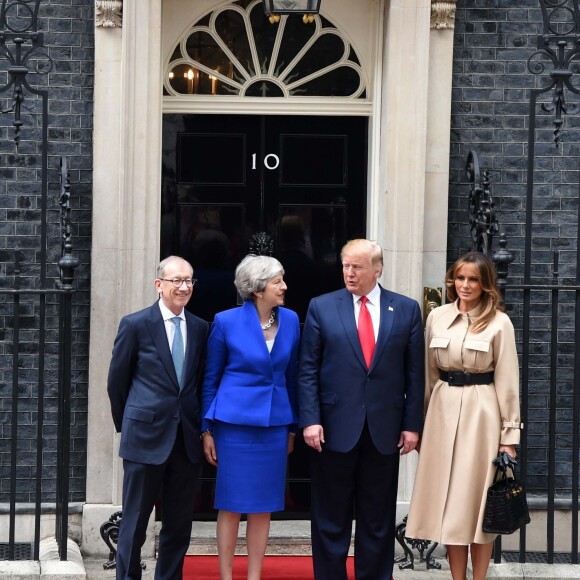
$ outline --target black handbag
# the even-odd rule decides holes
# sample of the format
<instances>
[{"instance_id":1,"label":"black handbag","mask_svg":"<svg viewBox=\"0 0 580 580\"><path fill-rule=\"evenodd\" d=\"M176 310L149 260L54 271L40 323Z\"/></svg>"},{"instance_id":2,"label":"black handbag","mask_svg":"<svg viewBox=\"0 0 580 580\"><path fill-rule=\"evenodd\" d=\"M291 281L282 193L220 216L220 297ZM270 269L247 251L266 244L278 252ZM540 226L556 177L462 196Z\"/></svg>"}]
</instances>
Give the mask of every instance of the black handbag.
<instances>
[{"instance_id":1,"label":"black handbag","mask_svg":"<svg viewBox=\"0 0 580 580\"><path fill-rule=\"evenodd\" d=\"M511 534L531 521L529 513L525 491L520 483L516 480L514 468L517 462L506 452L501 452L493 462L496 466L495 482L488 489L482 528L485 533L506 534ZM511 477L508 476L508 469L511 470Z\"/></svg>"}]
</instances>

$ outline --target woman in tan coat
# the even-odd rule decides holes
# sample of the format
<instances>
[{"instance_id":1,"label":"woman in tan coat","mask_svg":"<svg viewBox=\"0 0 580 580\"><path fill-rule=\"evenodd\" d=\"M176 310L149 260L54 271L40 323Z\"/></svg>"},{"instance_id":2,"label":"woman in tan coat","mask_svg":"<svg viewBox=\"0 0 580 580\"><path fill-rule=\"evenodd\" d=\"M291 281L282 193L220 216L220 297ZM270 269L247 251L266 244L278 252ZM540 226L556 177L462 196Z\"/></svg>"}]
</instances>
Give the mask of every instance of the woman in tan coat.
<instances>
[{"instance_id":1,"label":"woman in tan coat","mask_svg":"<svg viewBox=\"0 0 580 580\"><path fill-rule=\"evenodd\" d=\"M491 261L481 253L470 252L455 262L446 273L446 286L449 303L432 311L427 319L426 332L426 361L425 424L420 447L420 456L406 530L407 537L434 541L446 545L453 580L465 580L469 545L471 555L474 580L485 580L495 535L482 532L482 524L487 490L493 481L495 469L491 461L503 450L516 457L515 446L520 440L519 373L513 325L506 314L500 311L495 269Z\"/></svg>"}]
</instances>

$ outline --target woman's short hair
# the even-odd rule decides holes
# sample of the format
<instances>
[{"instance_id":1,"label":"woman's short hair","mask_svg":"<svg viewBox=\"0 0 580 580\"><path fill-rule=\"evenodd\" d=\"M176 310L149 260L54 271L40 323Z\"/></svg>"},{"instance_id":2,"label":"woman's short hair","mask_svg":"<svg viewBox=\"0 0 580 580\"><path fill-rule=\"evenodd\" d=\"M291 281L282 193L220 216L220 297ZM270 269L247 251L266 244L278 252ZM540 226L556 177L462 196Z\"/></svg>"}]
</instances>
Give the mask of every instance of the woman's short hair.
<instances>
[{"instance_id":1,"label":"woman's short hair","mask_svg":"<svg viewBox=\"0 0 580 580\"><path fill-rule=\"evenodd\" d=\"M267 256L248 254L239 264L236 269L234 283L240 295L244 301L255 299L254 292L263 292L269 280L277 275L284 274L284 270L281 264L277 259Z\"/></svg>"},{"instance_id":2,"label":"woman's short hair","mask_svg":"<svg viewBox=\"0 0 580 580\"><path fill-rule=\"evenodd\" d=\"M455 280L459 269L467 264L475 266L479 275L479 281L482 291L481 299L482 311L473 327L473 331L477 333L484 329L493 318L498 310L503 310L501 303L501 296L497 286L497 276L495 267L492 261L485 255L479 252L471 251L457 259L454 263L448 270L446 274L445 281L448 299L451 301L457 300L458 296L455 286Z\"/></svg>"}]
</instances>

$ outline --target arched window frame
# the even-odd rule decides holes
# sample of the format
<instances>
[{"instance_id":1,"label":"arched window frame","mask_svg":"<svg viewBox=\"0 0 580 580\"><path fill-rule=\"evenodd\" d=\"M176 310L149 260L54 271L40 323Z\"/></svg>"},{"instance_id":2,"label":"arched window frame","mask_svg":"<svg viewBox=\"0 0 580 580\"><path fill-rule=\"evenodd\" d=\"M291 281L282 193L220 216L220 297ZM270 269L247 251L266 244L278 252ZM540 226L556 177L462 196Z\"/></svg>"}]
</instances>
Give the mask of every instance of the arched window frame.
<instances>
[{"instance_id":1,"label":"arched window frame","mask_svg":"<svg viewBox=\"0 0 580 580\"><path fill-rule=\"evenodd\" d=\"M362 66L348 59L351 53L356 54L356 49L334 24L324 26L320 16L316 15L313 23L306 25L315 27L314 32L292 60L277 74L278 59L288 17L297 16L282 16L280 22L273 25L278 27L267 72L262 71L252 29L250 14L253 9L261 10L261 0L254 0L245 8L236 3L231 3L215 9L196 20L198 22L209 19L208 25L194 25L186 30L179 39L164 66L164 83L165 99L192 100L203 100L209 96L213 99L225 99L246 98L246 90L257 81L271 82L281 89L283 99L330 99L336 101L365 103L369 103L368 79ZM188 56L172 60L175 49L179 48L182 55L187 54L187 42L190 36L197 32L203 32L211 36L243 78L239 80L233 79ZM182 64L203 72L232 87L238 93L230 95L188 94L175 90L170 84L169 73ZM246 28L253 68L258 71L255 75L245 67L228 47L216 29L216 21L224 11L235 11L240 15ZM342 41L344 49L340 58L333 63L298 79L287 82L297 65L315 43L325 35L334 35ZM359 84L355 91L346 96L329 96L322 94L299 95L294 93L303 85L342 67L349 67L358 74ZM263 100L269 97L258 97Z\"/></svg>"}]
</instances>

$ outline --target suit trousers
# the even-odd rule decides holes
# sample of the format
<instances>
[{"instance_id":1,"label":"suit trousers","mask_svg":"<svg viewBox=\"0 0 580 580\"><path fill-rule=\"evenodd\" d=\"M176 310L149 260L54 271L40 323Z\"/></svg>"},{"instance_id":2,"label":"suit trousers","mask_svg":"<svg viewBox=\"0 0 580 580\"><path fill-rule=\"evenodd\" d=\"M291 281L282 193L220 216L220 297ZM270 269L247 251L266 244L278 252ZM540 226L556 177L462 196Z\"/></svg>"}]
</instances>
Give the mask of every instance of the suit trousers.
<instances>
[{"instance_id":1,"label":"suit trousers","mask_svg":"<svg viewBox=\"0 0 580 580\"><path fill-rule=\"evenodd\" d=\"M144 464L124 460L123 499L123 510L119 533L116 563L116 578L120 580L131 579L140 580L142 575L141 562L141 549L145 540L148 521L157 499L161 499L161 526L158 555L155 573L156 580L181 580L182 576L183 560L190 543L194 505L195 488L198 480L201 464L193 464L187 456L182 427L179 425L174 446L167 460L161 465Z\"/></svg>"},{"instance_id":2,"label":"suit trousers","mask_svg":"<svg viewBox=\"0 0 580 580\"><path fill-rule=\"evenodd\" d=\"M357 580L390 580L393 572L396 517L396 505L399 463L399 453L384 455L379 453L372 441L366 421L360 439L351 451L344 453L324 450L320 453L311 449L311 492L312 542L315 580L347 580L346 561L351 540L353 515L356 520L354 551L355 555L355 576Z\"/></svg>"}]
</instances>

